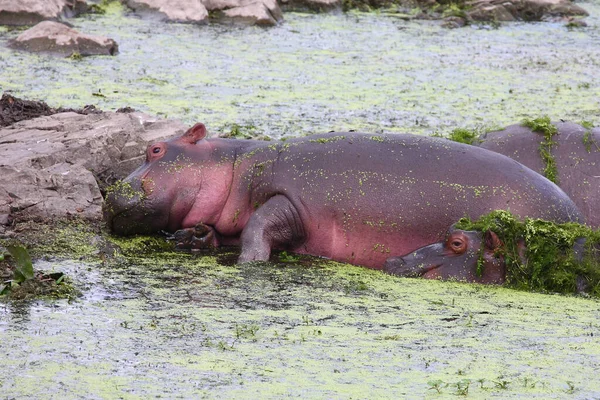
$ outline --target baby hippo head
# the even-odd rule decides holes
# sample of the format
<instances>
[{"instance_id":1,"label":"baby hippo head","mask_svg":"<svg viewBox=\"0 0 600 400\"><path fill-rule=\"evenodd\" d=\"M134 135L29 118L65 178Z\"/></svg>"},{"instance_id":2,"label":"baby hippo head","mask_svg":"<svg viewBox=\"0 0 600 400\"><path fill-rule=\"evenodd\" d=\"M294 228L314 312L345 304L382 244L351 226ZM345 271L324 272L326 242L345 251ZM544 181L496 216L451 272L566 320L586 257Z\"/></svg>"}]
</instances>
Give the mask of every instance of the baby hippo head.
<instances>
[{"instance_id":1,"label":"baby hippo head","mask_svg":"<svg viewBox=\"0 0 600 400\"><path fill-rule=\"evenodd\" d=\"M506 268L504 259L499 253L502 243L496 234L490 230L484 233L476 231L468 231L457 229L453 226L449 230L444 241L432 244L418 249L406 255L399 257L392 257L387 259L384 266L385 271L392 274L407 277L422 277L432 279L454 280L490 284L503 284L506 276Z\"/></svg>"}]
</instances>

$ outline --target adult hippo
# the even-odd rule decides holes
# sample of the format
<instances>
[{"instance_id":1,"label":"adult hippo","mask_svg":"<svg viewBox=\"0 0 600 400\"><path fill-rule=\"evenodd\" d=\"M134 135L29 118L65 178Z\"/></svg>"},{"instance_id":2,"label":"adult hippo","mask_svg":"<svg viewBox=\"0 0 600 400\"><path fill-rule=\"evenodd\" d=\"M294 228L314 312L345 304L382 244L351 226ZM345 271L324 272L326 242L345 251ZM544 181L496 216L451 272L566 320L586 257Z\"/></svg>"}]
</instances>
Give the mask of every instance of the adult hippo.
<instances>
[{"instance_id":1,"label":"adult hippo","mask_svg":"<svg viewBox=\"0 0 600 400\"><path fill-rule=\"evenodd\" d=\"M507 157L484 149L436 138L408 135L385 136L354 133L332 133L276 142L206 138L205 125L197 124L180 137L150 145L147 149L146 162L122 182L111 188L106 195L105 215L109 227L117 234L149 233L164 230L171 232L201 224L213 231L215 244L241 244L240 263L268 259L273 248L286 249L379 269L388 257L407 253L440 240L451 225L465 215L474 219L495 209L507 209L522 217L527 216L560 222L580 220L580 214L573 202L555 185L540 175Z\"/></svg>"},{"instance_id":2,"label":"adult hippo","mask_svg":"<svg viewBox=\"0 0 600 400\"><path fill-rule=\"evenodd\" d=\"M557 172L558 184L575 203L583 215L587 224L595 228L600 228L600 129L587 129L578 124L567 122L554 123L558 132L551 138L555 142L550 151L550 156L554 159ZM545 139L543 133L533 132L530 128L520 125L511 125L503 130L488 133L483 135L480 147L505 155L542 174L546 165L540 153L540 145Z\"/></svg>"}]
</instances>

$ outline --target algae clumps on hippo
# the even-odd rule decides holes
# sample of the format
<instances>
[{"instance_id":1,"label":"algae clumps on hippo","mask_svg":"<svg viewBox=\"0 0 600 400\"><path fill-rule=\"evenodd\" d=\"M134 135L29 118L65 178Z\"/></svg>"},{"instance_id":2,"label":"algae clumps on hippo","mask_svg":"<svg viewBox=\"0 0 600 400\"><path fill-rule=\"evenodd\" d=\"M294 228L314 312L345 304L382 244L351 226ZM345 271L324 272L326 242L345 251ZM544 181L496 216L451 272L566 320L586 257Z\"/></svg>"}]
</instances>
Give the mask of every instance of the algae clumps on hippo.
<instances>
[{"instance_id":1,"label":"algae clumps on hippo","mask_svg":"<svg viewBox=\"0 0 600 400\"><path fill-rule=\"evenodd\" d=\"M559 185L558 172L555 159L552 154L552 150L558 143L552 139L554 135L558 134L558 128L552 124L549 116L533 119L526 119L522 121L523 126L530 128L533 132L542 133L544 137L544 141L540 145L539 149L540 155L545 165L543 172L545 177Z\"/></svg>"},{"instance_id":2,"label":"algae clumps on hippo","mask_svg":"<svg viewBox=\"0 0 600 400\"><path fill-rule=\"evenodd\" d=\"M457 224L455 228L485 232L489 230L497 234L503 244L499 252L504 258L506 265L506 285L512 288L532 291L570 293L585 292L595 297L600 297L600 254L599 250L600 240L600 231L591 229L587 226L571 222L559 224L539 219L526 218L523 222L508 211L496 210L475 221L463 217Z\"/></svg>"}]
</instances>

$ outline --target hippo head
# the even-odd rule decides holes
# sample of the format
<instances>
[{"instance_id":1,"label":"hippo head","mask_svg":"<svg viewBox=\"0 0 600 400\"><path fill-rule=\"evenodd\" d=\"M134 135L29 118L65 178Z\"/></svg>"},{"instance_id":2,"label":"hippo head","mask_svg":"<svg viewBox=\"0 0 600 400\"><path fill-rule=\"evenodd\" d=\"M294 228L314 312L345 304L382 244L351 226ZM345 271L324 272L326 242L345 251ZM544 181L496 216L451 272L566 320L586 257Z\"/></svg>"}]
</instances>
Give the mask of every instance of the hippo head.
<instances>
[{"instance_id":1,"label":"hippo head","mask_svg":"<svg viewBox=\"0 0 600 400\"><path fill-rule=\"evenodd\" d=\"M451 227L444 241L432 244L418 249L409 254L402 257L392 257L387 259L384 268L388 273L408 277L421 277L433 279L452 279L469 282L474 282L490 284L502 284L505 280L506 271L504 259L496 253L503 244L493 231L483 233L475 231L465 231Z\"/></svg>"},{"instance_id":2,"label":"hippo head","mask_svg":"<svg viewBox=\"0 0 600 400\"><path fill-rule=\"evenodd\" d=\"M146 151L145 163L123 180L108 188L104 206L104 216L110 229L115 233L123 235L152 233L162 230L172 231L202 223L211 224L220 211L225 201L222 197L226 191L223 187L230 185L231 171L227 172L214 161L213 146L205 140L206 132L205 126L199 123L188 130L183 136L149 145Z\"/></svg>"}]
</instances>

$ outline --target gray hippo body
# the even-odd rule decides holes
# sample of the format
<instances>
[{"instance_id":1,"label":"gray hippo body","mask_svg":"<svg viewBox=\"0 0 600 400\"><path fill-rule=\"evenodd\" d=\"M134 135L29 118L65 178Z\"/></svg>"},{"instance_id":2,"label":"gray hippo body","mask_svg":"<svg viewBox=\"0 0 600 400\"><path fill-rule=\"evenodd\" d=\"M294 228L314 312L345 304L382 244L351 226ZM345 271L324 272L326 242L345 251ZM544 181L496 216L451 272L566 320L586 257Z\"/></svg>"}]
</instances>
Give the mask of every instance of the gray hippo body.
<instances>
[{"instance_id":1,"label":"gray hippo body","mask_svg":"<svg viewBox=\"0 0 600 400\"><path fill-rule=\"evenodd\" d=\"M443 239L449 227L464 216L475 219L496 209L508 210L521 217L542 218L558 222L580 221L580 214L573 202L557 186L528 168L503 155L476 147L434 138L410 135L381 135L350 133L332 133L276 142L205 138L206 130L202 124L197 124L180 137L148 146L146 163L109 192L106 198L105 213L108 226L118 234L148 233L163 230L174 231L204 224L202 231L213 230L215 244L240 244L242 249L239 261L267 260L273 248L286 249L379 269L390 256L405 254Z\"/></svg>"},{"instance_id":2,"label":"gray hippo body","mask_svg":"<svg viewBox=\"0 0 600 400\"><path fill-rule=\"evenodd\" d=\"M568 122L554 123L559 132L551 138L557 144L551 149L551 154L555 161L558 174L558 184L575 203L583 215L587 224L595 228L600 228L600 129L586 129L580 125ZM507 156L541 174L544 173L545 164L540 154L540 145L544 140L543 134L535 132L528 128L521 125L511 125L503 130L488 133L482 137L483 141L478 146Z\"/></svg>"}]
</instances>

